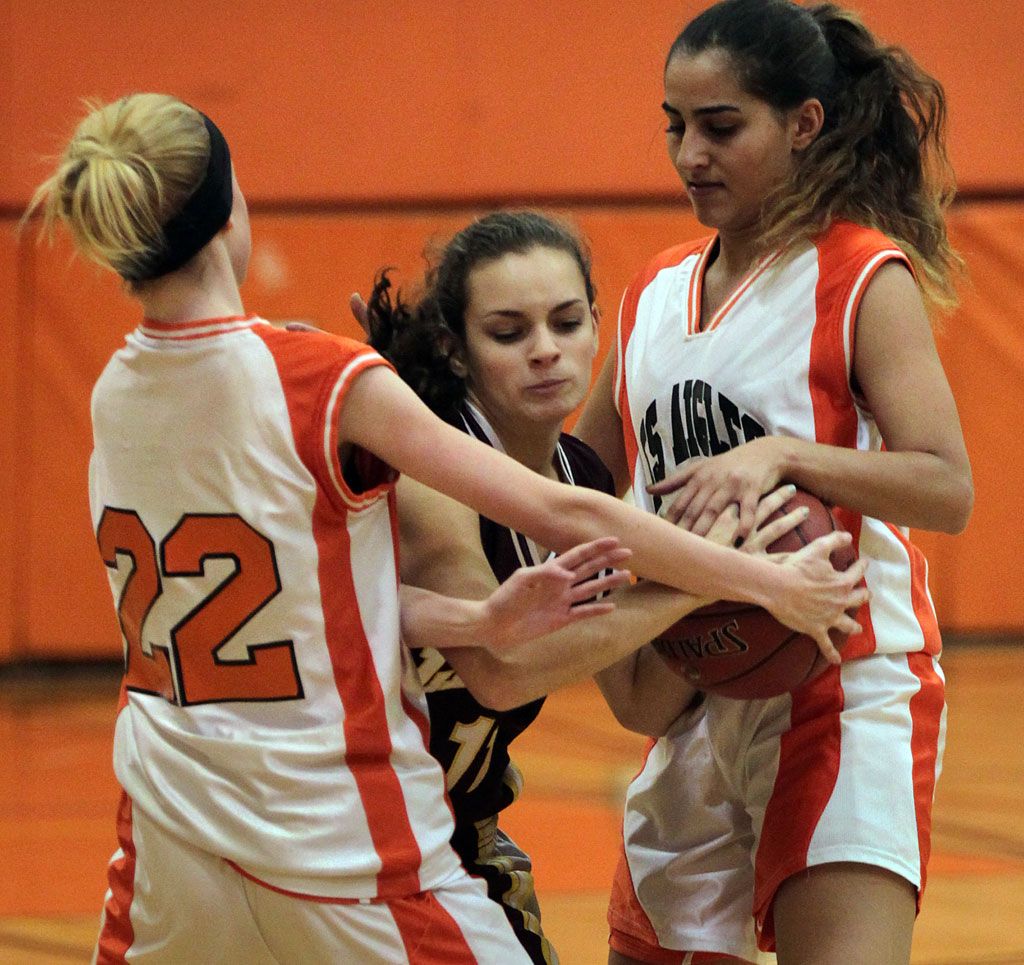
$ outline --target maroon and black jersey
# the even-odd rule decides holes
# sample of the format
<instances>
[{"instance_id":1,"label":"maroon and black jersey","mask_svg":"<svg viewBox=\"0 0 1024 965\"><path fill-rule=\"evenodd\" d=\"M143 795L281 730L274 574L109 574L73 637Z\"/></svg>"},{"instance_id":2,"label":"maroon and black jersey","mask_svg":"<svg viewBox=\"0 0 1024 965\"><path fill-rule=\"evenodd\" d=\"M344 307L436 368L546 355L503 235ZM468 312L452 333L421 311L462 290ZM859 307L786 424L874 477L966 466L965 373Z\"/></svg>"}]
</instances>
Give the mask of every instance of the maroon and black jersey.
<instances>
[{"instance_id":1,"label":"maroon and black jersey","mask_svg":"<svg viewBox=\"0 0 1024 965\"><path fill-rule=\"evenodd\" d=\"M480 855L489 851L494 833L493 817L517 799L522 778L510 758L509 745L537 716L543 704L542 698L508 711L497 711L479 704L438 650L427 649L412 651L427 698L430 716L430 751L443 765L456 824L453 845L469 872L481 875ZM484 517L479 517L482 547L497 580L502 583L520 566L542 563L547 557L531 539ZM555 467L563 482L611 493L615 490L611 475L595 453L578 439L562 433L555 455ZM481 412L467 402L459 426L478 439L502 451L502 445Z\"/></svg>"}]
</instances>

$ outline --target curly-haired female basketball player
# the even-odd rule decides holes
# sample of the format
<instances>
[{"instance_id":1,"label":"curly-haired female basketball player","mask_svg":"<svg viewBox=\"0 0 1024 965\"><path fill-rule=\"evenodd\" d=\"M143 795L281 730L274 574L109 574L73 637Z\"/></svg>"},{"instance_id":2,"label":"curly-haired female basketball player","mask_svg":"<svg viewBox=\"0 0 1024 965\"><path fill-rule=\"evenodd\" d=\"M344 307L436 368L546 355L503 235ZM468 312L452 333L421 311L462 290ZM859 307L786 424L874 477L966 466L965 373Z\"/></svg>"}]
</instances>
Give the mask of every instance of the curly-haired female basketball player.
<instances>
[{"instance_id":1,"label":"curly-haired female basketball player","mask_svg":"<svg viewBox=\"0 0 1024 965\"><path fill-rule=\"evenodd\" d=\"M561 429L588 391L597 343L595 295L587 249L569 227L537 211L512 211L487 214L460 230L441 251L415 306L391 299L387 275L378 280L368 308L355 303L356 314L369 330L371 341L439 416L552 480L611 492L612 478L590 448ZM643 644L702 600L649 582L616 593L616 612L593 625L578 625L499 654L481 650L424 649L413 651L431 711L431 752L443 763L455 821L453 844L468 871L486 881L491 897L502 904L524 947L538 965L557 962L555 950L543 935L529 858L498 827L499 814L515 800L523 780L510 758L510 745L535 719L549 690L595 674L618 718L632 729L660 736L693 697L694 691ZM469 597L484 596L521 566L539 562L549 554L536 542L404 477L398 486L403 580ZM757 552L794 523L791 518L758 530L745 548ZM757 512L764 518L789 494L783 491L763 500ZM738 521L734 514L722 521L724 540L730 542Z\"/></svg>"},{"instance_id":2,"label":"curly-haired female basketball player","mask_svg":"<svg viewBox=\"0 0 1024 965\"><path fill-rule=\"evenodd\" d=\"M760 495L788 479L835 505L866 560L872 597L862 633L846 642L842 664L786 698L741 704L711 697L654 748L628 796L624 852L610 911L614 963L691 961L688 952L755 958L755 937L784 962L905 963L929 854L930 808L943 745L944 705L939 638L921 554L907 538L907 526L954 532L964 528L973 502L971 475L953 399L936 353L923 300L949 305L955 256L946 239L942 209L952 190L943 144L944 102L941 87L900 50L880 45L853 15L831 4L804 7L785 0L724 0L693 19L671 47L663 75L667 148L696 214L714 235L661 252L634 278L622 302L617 341L578 430L610 466L620 489L632 483L641 501L700 531L730 501L740 504L742 532Z\"/></svg>"},{"instance_id":3,"label":"curly-haired female basketball player","mask_svg":"<svg viewBox=\"0 0 1024 965\"><path fill-rule=\"evenodd\" d=\"M502 914L457 864L440 768L427 752L423 697L400 645L394 483L400 470L558 549L611 533L634 547L638 571L667 583L759 601L820 639L861 594L827 565L827 545L784 567L710 544L604 496L550 483L437 419L371 348L345 339L280 331L243 311L239 288L251 250L246 206L233 174L227 143L211 119L170 96L134 95L92 111L81 123L54 174L36 193L48 222L65 221L82 252L121 275L145 317L104 371L93 393L94 450L90 468L91 503L100 551L109 573L126 644L126 672L115 736L115 769L124 791L97 960L229 961L510 962L526 958ZM426 590L402 599L401 632L415 645L529 636L571 619L570 605L590 592L571 587L595 567L624 556L612 539L517 579L504 598L448 609ZM557 606L539 606L540 625L515 617L557 590Z\"/></svg>"}]
</instances>

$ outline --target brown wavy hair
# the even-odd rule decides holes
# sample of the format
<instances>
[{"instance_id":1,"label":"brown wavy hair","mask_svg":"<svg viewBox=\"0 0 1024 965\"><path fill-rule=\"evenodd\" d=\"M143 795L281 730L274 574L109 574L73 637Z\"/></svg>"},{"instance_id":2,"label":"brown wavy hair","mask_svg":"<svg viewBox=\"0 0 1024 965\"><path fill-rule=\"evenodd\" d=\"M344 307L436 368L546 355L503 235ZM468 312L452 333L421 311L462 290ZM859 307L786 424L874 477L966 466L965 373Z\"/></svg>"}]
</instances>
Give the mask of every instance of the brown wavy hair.
<instances>
[{"instance_id":1,"label":"brown wavy hair","mask_svg":"<svg viewBox=\"0 0 1024 965\"><path fill-rule=\"evenodd\" d=\"M835 220L844 219L881 230L903 249L912 263L925 298L935 306L948 309L957 304L953 280L963 264L947 238L944 213L955 193L955 179L945 147L946 100L941 83L921 69L902 48L880 44L856 15L830 2L804 7L787 0L722 0L691 21L673 44L667 59L719 48L730 56L745 90L781 113L816 97L824 107L824 127L814 142L798 155L792 175L764 200L759 248L765 252L820 234Z\"/></svg>"},{"instance_id":2,"label":"brown wavy hair","mask_svg":"<svg viewBox=\"0 0 1024 965\"><path fill-rule=\"evenodd\" d=\"M596 294L591 275L591 257L585 241L567 224L539 211L495 211L470 222L433 256L419 297L410 304L397 293L393 300L390 293L392 285L386 268L378 274L368 305L369 343L394 365L398 373L436 414L450 423L457 419L467 394L466 379L452 370L451 357L465 347L465 315L468 299L468 279L475 268L509 254L524 254L541 247L562 251L571 256L580 269L589 303L594 304Z\"/></svg>"}]
</instances>

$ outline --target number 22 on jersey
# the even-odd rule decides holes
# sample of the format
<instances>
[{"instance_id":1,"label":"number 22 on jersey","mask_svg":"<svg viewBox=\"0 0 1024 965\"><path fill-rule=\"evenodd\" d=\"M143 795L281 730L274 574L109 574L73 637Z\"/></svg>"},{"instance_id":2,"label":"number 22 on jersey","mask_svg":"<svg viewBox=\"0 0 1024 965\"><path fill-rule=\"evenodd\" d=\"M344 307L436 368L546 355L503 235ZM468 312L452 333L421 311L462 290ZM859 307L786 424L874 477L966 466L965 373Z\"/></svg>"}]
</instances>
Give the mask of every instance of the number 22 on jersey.
<instances>
[{"instance_id":1,"label":"number 22 on jersey","mask_svg":"<svg viewBox=\"0 0 1024 965\"><path fill-rule=\"evenodd\" d=\"M281 589L273 544L236 514L185 514L158 546L135 510L105 507L96 530L103 563L112 570L130 566L116 607L126 646L125 686L131 691L158 695L181 706L224 701L272 701L302 698L303 692L291 639L247 645L245 658L226 660L221 653L231 640ZM233 562L234 570L170 629L168 645L144 644L145 621L163 590L163 581L203 576L206 560L223 559Z\"/></svg>"}]
</instances>

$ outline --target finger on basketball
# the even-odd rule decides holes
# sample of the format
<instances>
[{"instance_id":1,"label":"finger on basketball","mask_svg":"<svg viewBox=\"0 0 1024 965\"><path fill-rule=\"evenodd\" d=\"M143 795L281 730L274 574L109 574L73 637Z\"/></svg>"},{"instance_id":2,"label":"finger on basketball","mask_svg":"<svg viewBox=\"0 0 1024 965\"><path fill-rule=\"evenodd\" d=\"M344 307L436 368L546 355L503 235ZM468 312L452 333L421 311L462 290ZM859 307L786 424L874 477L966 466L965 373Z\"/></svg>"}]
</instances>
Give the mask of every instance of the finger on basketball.
<instances>
[{"instance_id":1,"label":"finger on basketball","mask_svg":"<svg viewBox=\"0 0 1024 965\"><path fill-rule=\"evenodd\" d=\"M707 501L703 509L690 528L690 532L695 535L703 537L707 535L721 514L730 504L727 498L715 496Z\"/></svg>"},{"instance_id":2,"label":"finger on basketball","mask_svg":"<svg viewBox=\"0 0 1024 965\"><path fill-rule=\"evenodd\" d=\"M758 552L792 531L808 517L809 509L805 506L800 506L770 522L759 525L742 543L743 548L751 552Z\"/></svg>"},{"instance_id":3,"label":"finger on basketball","mask_svg":"<svg viewBox=\"0 0 1024 965\"><path fill-rule=\"evenodd\" d=\"M758 502L755 517L755 525L759 527L763 525L767 519L789 501L796 492L797 487L792 484L786 484L771 491L762 497Z\"/></svg>"},{"instance_id":4,"label":"finger on basketball","mask_svg":"<svg viewBox=\"0 0 1024 965\"><path fill-rule=\"evenodd\" d=\"M734 503L730 503L719 515L705 536L708 540L722 546L731 546L735 545L739 517L738 512L738 506Z\"/></svg>"},{"instance_id":5,"label":"finger on basketball","mask_svg":"<svg viewBox=\"0 0 1024 965\"><path fill-rule=\"evenodd\" d=\"M742 494L739 501L740 509L740 518L739 531L741 538L746 536L755 529L757 509L761 494L755 489L747 489Z\"/></svg>"}]
</instances>

